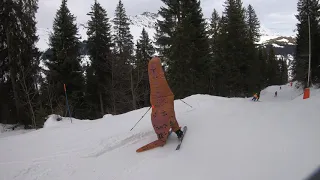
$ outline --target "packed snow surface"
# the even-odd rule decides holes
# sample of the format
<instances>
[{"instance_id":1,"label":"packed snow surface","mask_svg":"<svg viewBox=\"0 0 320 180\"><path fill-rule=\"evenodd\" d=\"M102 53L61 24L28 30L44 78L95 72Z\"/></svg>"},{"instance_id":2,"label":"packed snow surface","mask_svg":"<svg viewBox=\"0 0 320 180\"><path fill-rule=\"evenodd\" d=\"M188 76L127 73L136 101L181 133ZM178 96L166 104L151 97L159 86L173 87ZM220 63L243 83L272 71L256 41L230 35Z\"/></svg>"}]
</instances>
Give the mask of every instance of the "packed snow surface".
<instances>
[{"instance_id":1,"label":"packed snow surface","mask_svg":"<svg viewBox=\"0 0 320 180\"><path fill-rule=\"evenodd\" d=\"M157 180L172 179L195 180L209 179L224 180L301 180L306 178L320 166L320 128L320 90L312 89L310 99L302 100L302 91L287 85L282 86L272 86L262 90L260 102L254 102L249 98L225 98L206 95L195 95L182 99L193 107L191 108L179 100L175 100L175 110L178 121L181 126L189 126L180 151L175 151L178 141L175 134L171 135L164 147L136 154L136 149L156 139L156 136L152 128L149 112L131 132L130 130L148 109L148 107L117 116L107 115L94 121L65 118L57 122L57 115L51 115L46 122L44 128L22 134L5 136L6 132L0 133L0 179L7 180L101 180ZM275 90L279 96L274 97Z\"/></svg>"}]
</instances>

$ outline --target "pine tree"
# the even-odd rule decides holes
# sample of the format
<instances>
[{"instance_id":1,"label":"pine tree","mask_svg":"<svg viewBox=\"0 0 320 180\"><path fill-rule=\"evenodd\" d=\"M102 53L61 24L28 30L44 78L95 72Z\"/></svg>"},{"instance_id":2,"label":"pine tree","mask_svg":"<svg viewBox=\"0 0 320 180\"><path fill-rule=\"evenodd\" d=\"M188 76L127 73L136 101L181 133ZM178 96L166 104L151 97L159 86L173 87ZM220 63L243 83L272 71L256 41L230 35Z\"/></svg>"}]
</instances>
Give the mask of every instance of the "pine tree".
<instances>
[{"instance_id":1,"label":"pine tree","mask_svg":"<svg viewBox=\"0 0 320 180\"><path fill-rule=\"evenodd\" d=\"M222 57L228 61L222 65L227 67L226 85L227 87L226 91L229 96L244 96L248 95L249 89L249 84L251 81L250 76L250 72L252 65L251 61L252 57L249 56L252 49L249 45L250 43L247 33L248 28L245 19L245 13L241 0L225 0L225 9L223 13L223 23L222 25L221 36L223 40L221 45L223 54Z\"/></svg>"},{"instance_id":2,"label":"pine tree","mask_svg":"<svg viewBox=\"0 0 320 180\"><path fill-rule=\"evenodd\" d=\"M212 64L211 66L215 69L212 70L213 74L213 77L215 82L214 85L214 94L220 96L229 97L230 95L229 86L228 81L230 77L231 68L231 64L228 61L227 57L228 53L226 53L226 48L225 48L227 37L227 33L223 32L226 30L227 18L223 15L221 15L221 18L219 24L220 31L219 32L216 41L217 46L216 47L216 53L213 53Z\"/></svg>"},{"instance_id":3,"label":"pine tree","mask_svg":"<svg viewBox=\"0 0 320 180\"><path fill-rule=\"evenodd\" d=\"M10 94L15 107L14 108L15 115L17 119L22 119L21 110L21 102L19 94L17 79L18 63L19 59L18 54L20 54L20 48L13 48L18 46L20 43L17 38L21 36L20 28L19 23L21 16L17 15L22 12L22 7L17 3L11 0L7 0L5 1L1 1L1 15L0 17L1 21L0 25L1 27L0 31L1 41L1 59L3 59L2 69L4 70L3 75L5 72L8 74L6 78L11 80L7 80L7 83L11 83L11 87L7 89L7 92L11 92L13 94ZM26 124L26 121L21 123ZM1 86L4 87L6 86Z\"/></svg>"},{"instance_id":4,"label":"pine tree","mask_svg":"<svg viewBox=\"0 0 320 180\"><path fill-rule=\"evenodd\" d=\"M36 17L35 17L38 7L37 0L33 0L25 1L19 0L19 6L23 7L22 17L21 28L23 32L20 38L21 45L20 56L20 62L18 70L19 76L19 82L22 92L21 99L27 110L29 119L33 127L35 128L43 122L37 122L37 115L36 111L39 107L38 99L39 95L37 84L39 77L40 52L35 46L38 39L36 25Z\"/></svg>"},{"instance_id":5,"label":"pine tree","mask_svg":"<svg viewBox=\"0 0 320 180\"><path fill-rule=\"evenodd\" d=\"M81 114L84 113L82 105L84 101L83 97L84 87L84 80L81 66L80 65L80 56L79 52L80 48L80 43L78 35L78 31L77 27L75 23L76 18L71 13L67 6L67 0L62 0L61 5L56 14L53 25L53 32L49 38L50 43L49 44L52 50L52 56L47 64L49 70L47 73L47 80L51 87L55 95L54 103L53 105L55 108L56 113L63 115L67 115L65 103L64 86L65 83L67 92L69 104L71 111L73 117L81 118L85 115Z\"/></svg>"},{"instance_id":6,"label":"pine tree","mask_svg":"<svg viewBox=\"0 0 320 180\"><path fill-rule=\"evenodd\" d=\"M115 14L115 18L113 19L115 36L114 34L115 49L124 63L127 63L132 62L133 46L133 37L130 32L129 21L129 19L126 14L126 11L123 4L121 0L119 0L119 2L116 8Z\"/></svg>"},{"instance_id":7,"label":"pine tree","mask_svg":"<svg viewBox=\"0 0 320 180\"><path fill-rule=\"evenodd\" d=\"M266 48L262 47L259 47L258 51L258 55L259 67L256 68L260 71L259 76L259 88L258 90L260 91L266 87L267 87L268 82L267 71L268 73L267 62L268 54Z\"/></svg>"},{"instance_id":8,"label":"pine tree","mask_svg":"<svg viewBox=\"0 0 320 180\"><path fill-rule=\"evenodd\" d=\"M259 41L261 35L260 32L260 23L254 9L251 4L249 4L246 13L246 17L247 17L246 21L248 25L248 35L251 42L255 43Z\"/></svg>"},{"instance_id":9,"label":"pine tree","mask_svg":"<svg viewBox=\"0 0 320 180\"><path fill-rule=\"evenodd\" d=\"M6 0L1 2L0 15L1 13L0 24L1 39L0 46L0 55L3 60L0 64L1 70L4 70L0 74L7 75L0 83L1 84L0 91L5 91L12 99L8 100L8 104L13 105L9 102L14 102L15 107L11 106L11 111L16 113L16 117L26 128L29 124L36 128L36 104L38 93L36 86L39 61L39 54L38 49L34 46L38 38L36 35L36 26L35 15L37 11L37 1L34 0L26 1L19 0L19 1ZM11 87L8 86L10 81Z\"/></svg>"},{"instance_id":10,"label":"pine tree","mask_svg":"<svg viewBox=\"0 0 320 180\"><path fill-rule=\"evenodd\" d=\"M311 81L315 83L320 83L320 54L318 50L320 47L320 29L319 20L320 16L319 12L320 6L318 0L299 0L297 5L298 13L296 17L298 21L297 28L297 36L296 40L297 44L294 62L293 65L293 73L294 79L304 84L305 88L307 86L308 76L309 52L309 37L308 18L308 14L310 17L311 45L312 49L311 60Z\"/></svg>"},{"instance_id":11,"label":"pine tree","mask_svg":"<svg viewBox=\"0 0 320 180\"><path fill-rule=\"evenodd\" d=\"M127 17L125 9L123 4L121 0L119 0L118 4L115 11L115 18L113 19L114 27L114 33L113 40L115 44L114 50L115 56L115 60L114 58L112 67L113 75L112 85L113 101L113 112L116 113L125 111L135 109L136 103L134 98L134 94L132 90L132 83L133 69L132 64L134 60L133 55L134 45L133 41L133 37L130 32L129 22L129 18Z\"/></svg>"},{"instance_id":12,"label":"pine tree","mask_svg":"<svg viewBox=\"0 0 320 180\"><path fill-rule=\"evenodd\" d=\"M278 85L279 70L278 61L277 61L273 47L271 46L269 49L268 55L267 66L267 77L268 81L267 82L267 86L276 85Z\"/></svg>"},{"instance_id":13,"label":"pine tree","mask_svg":"<svg viewBox=\"0 0 320 180\"><path fill-rule=\"evenodd\" d=\"M280 73L279 71L280 76L279 79L280 85L285 84L288 82L288 67L285 59L283 57L278 60L279 61L279 65Z\"/></svg>"},{"instance_id":14,"label":"pine tree","mask_svg":"<svg viewBox=\"0 0 320 180\"><path fill-rule=\"evenodd\" d=\"M163 1L167 7L162 7L159 13L165 20L158 22L159 31L156 37L158 46L159 45L166 48L163 53L168 60L167 61L168 67L167 76L169 83L177 98L183 97L197 93L209 93L209 79L210 55L210 49L206 30L205 29L205 22L201 11L200 2L196 0L190 0L186 1Z\"/></svg>"},{"instance_id":15,"label":"pine tree","mask_svg":"<svg viewBox=\"0 0 320 180\"><path fill-rule=\"evenodd\" d=\"M259 61L258 53L259 53L257 48L256 47L256 43L259 41L260 37L260 32L259 34L260 28L260 23L255 12L254 8L249 4L249 5L246 11L246 21L248 28L247 30L248 46L249 49L247 62L249 66L248 75L246 79L247 79L248 87L249 94L253 92L253 91L256 92L261 89L260 85L260 81L259 77L260 73L260 65L261 61Z\"/></svg>"},{"instance_id":16,"label":"pine tree","mask_svg":"<svg viewBox=\"0 0 320 180\"><path fill-rule=\"evenodd\" d=\"M88 50L90 55L91 63L92 61L90 68L87 72L87 99L90 105L94 110L90 112L96 112L92 118L96 118L105 114L105 109L109 109L109 113L111 109L105 107L110 107L111 95L109 89L111 89L112 74L111 61L112 63L111 46L112 48L111 26L109 23L106 10L101 6L99 2L95 1L91 8L91 10L88 14L91 18L88 22L88 29L87 33L88 37Z\"/></svg>"},{"instance_id":17,"label":"pine tree","mask_svg":"<svg viewBox=\"0 0 320 180\"><path fill-rule=\"evenodd\" d=\"M211 16L209 29L208 34L209 32L210 46L212 55L215 56L215 54L217 54L218 49L217 51L218 46L217 41L220 31L220 26L221 18L215 8Z\"/></svg>"},{"instance_id":18,"label":"pine tree","mask_svg":"<svg viewBox=\"0 0 320 180\"><path fill-rule=\"evenodd\" d=\"M173 44L177 26L181 21L181 0L161 0L164 4L165 6L160 7L160 9L158 13L163 19L163 20L158 19L156 25L156 32L155 36L156 42L155 41L156 48L158 52L162 57L163 62L164 61L168 60L171 51L170 46Z\"/></svg>"},{"instance_id":19,"label":"pine tree","mask_svg":"<svg viewBox=\"0 0 320 180\"><path fill-rule=\"evenodd\" d=\"M220 43L223 43L223 40L221 40L221 35L222 17L220 17L218 13L215 8L211 16L208 33L209 34L209 38L212 61L211 63L210 88L209 94L221 96L225 93L222 93L225 91L223 87L225 81L223 77L224 77L224 73L225 68L222 68L223 57L221 57L221 48Z\"/></svg>"},{"instance_id":20,"label":"pine tree","mask_svg":"<svg viewBox=\"0 0 320 180\"><path fill-rule=\"evenodd\" d=\"M136 63L135 61L136 66L134 70L134 79L135 85L134 90L138 104L139 107L148 106L150 105L150 100L149 98L150 94L150 90L148 74L148 63L150 59L154 54L155 50L147 32L146 32L144 28L143 29L140 38L137 42L136 45Z\"/></svg>"}]
</instances>

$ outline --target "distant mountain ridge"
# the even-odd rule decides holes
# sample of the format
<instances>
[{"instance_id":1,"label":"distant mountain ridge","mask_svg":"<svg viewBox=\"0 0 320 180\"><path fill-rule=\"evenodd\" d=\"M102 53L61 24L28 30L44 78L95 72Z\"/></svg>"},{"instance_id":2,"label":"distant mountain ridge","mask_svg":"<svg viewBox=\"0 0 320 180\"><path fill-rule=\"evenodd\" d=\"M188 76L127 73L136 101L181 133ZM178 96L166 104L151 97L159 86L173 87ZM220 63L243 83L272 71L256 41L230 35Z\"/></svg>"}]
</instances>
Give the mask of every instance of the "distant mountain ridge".
<instances>
[{"instance_id":1,"label":"distant mountain ridge","mask_svg":"<svg viewBox=\"0 0 320 180\"><path fill-rule=\"evenodd\" d=\"M286 60L287 60L287 64L289 68L290 68L294 59L294 57L296 46L296 40L294 37L290 36L278 36L280 37L275 37L268 39L261 43L263 45L268 48L272 48L271 47L275 50L275 54L276 54L278 58L282 58Z\"/></svg>"},{"instance_id":2,"label":"distant mountain ridge","mask_svg":"<svg viewBox=\"0 0 320 180\"><path fill-rule=\"evenodd\" d=\"M276 53L279 57L283 57L288 59L288 63L292 61L294 52L296 46L296 42L294 37L290 36L282 36L274 34L268 35L266 29L262 28L260 30L262 35L258 44L261 44L269 48L272 47L274 48ZM142 29L145 28L148 33L151 40L154 40L154 35L156 31L155 27L157 20L161 18L158 13L146 12L142 12L144 13L138 15L132 16L128 16L130 23L130 30L134 38L134 44L138 40L141 34ZM86 32L85 23L77 23L81 25L79 25L79 31L82 38L83 42L81 46L81 55L87 55L86 40ZM50 55L50 50L47 49L43 55L43 59L47 59L48 55ZM112 24L112 18L110 18L110 23ZM206 21L209 23L209 19L207 17ZM46 33L41 32L42 36Z\"/></svg>"}]
</instances>

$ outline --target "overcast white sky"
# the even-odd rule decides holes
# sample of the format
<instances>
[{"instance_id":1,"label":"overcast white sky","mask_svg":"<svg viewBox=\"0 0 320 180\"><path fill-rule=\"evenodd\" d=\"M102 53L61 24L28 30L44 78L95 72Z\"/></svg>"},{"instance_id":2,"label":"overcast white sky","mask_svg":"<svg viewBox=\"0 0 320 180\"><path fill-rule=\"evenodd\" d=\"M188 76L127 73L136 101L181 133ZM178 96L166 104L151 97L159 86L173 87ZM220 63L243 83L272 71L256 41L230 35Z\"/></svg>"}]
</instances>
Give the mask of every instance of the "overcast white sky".
<instances>
[{"instance_id":1,"label":"overcast white sky","mask_svg":"<svg viewBox=\"0 0 320 180\"><path fill-rule=\"evenodd\" d=\"M297 13L296 7L297 3L297 0L243 0L243 4L246 6L250 3L254 8L263 27L271 33L277 33L283 35L293 35L296 33L293 32L296 27L296 19L294 15ZM61 4L61 0L39 0L39 7L37 17L38 22L37 27L46 29L48 28L52 28L53 19L57 10ZM161 0L122 0L128 15L136 15L146 11L153 12L157 12L163 4ZM68 6L70 10L77 18L77 23L84 23L90 18L86 15L90 10L90 8L94 0L68 0ZM205 17L210 17L211 13L215 7L220 14L224 9L223 5L225 0L201 0L203 13ZM110 17L114 16L114 13L118 0L98 0L108 12L108 16Z\"/></svg>"}]
</instances>

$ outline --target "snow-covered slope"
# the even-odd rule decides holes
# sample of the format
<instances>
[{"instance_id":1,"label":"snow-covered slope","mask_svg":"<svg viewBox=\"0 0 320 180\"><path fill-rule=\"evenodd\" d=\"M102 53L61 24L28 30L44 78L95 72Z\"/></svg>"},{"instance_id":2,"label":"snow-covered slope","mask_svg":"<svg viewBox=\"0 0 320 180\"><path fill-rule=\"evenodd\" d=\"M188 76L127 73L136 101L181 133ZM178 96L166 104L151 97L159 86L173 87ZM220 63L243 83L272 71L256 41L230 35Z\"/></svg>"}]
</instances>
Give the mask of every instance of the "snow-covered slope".
<instances>
[{"instance_id":1,"label":"snow-covered slope","mask_svg":"<svg viewBox=\"0 0 320 180\"><path fill-rule=\"evenodd\" d=\"M229 99L205 95L194 95L183 100L194 108L190 108L180 100L175 101L176 116L181 126L187 125L189 128L180 151L174 151L178 141L175 134L172 134L164 147L159 148L141 153L135 153L136 149L156 139L150 120L150 111L131 132L130 130L146 111L148 107L116 116L107 115L101 119L93 121L83 121L66 118L59 122L55 121L56 117L52 116L48 119L43 129L19 135L2 137L4 133L0 134L0 179L7 180L33 180L37 179L54 180L60 179L77 180L125 180L145 180L182 179L186 180L205 179L231 180L235 179L252 180L282 180L286 179L295 180L301 180L307 178L320 164L320 140L319 121L320 90L312 89L311 98L307 100L302 100L301 91L297 91L285 84L281 89L277 86L270 87L261 92L261 102L253 102L249 99L235 98ZM274 90L278 90L278 97L273 97Z\"/></svg>"}]
</instances>

